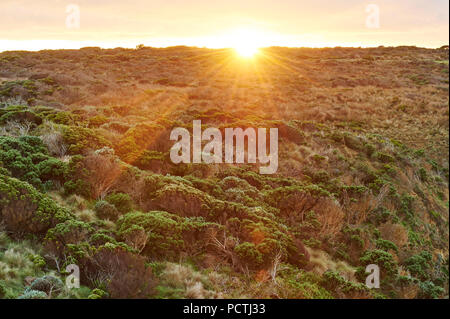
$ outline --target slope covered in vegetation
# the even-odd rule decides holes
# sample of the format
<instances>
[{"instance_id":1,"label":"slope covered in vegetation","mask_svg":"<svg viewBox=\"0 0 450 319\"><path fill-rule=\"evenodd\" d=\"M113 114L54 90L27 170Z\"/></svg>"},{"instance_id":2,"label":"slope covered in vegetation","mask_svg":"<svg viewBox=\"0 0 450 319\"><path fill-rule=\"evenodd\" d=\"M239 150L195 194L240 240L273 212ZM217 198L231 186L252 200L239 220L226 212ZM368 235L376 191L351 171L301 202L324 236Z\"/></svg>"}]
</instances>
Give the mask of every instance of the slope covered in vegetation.
<instances>
[{"instance_id":1,"label":"slope covered in vegetation","mask_svg":"<svg viewBox=\"0 0 450 319\"><path fill-rule=\"evenodd\" d=\"M88 48L72 50L29 52L5 52L0 54L0 298L448 298L448 247L449 243L448 142L448 49L433 50L410 47L358 49L350 48L318 49L267 48L252 60L238 59L232 51L179 47L161 49L139 47L135 50ZM171 130L176 127L192 128L192 120L201 120L204 127L250 127L279 128L279 167L275 175L261 175L256 164L172 164L169 155ZM365 287L365 266L376 263L381 268L380 290ZM63 285L69 263L80 266L82 287L70 290Z\"/></svg>"}]
</instances>

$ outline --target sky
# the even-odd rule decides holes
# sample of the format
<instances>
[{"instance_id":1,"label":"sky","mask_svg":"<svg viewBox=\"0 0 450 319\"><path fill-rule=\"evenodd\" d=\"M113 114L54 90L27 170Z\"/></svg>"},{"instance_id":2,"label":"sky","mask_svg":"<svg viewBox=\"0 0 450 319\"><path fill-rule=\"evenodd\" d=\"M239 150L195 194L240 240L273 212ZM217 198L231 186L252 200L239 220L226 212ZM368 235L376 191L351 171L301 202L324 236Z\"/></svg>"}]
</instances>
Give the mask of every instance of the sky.
<instances>
[{"instance_id":1,"label":"sky","mask_svg":"<svg viewBox=\"0 0 450 319\"><path fill-rule=\"evenodd\" d=\"M411 45L434 48L449 44L449 0L443 0L312 0L172 0L0 0L0 51L75 48L90 46L111 47L134 47L139 44L157 47L181 45L216 48L232 47L248 41L260 46L319 47L350 46L354 47Z\"/></svg>"}]
</instances>

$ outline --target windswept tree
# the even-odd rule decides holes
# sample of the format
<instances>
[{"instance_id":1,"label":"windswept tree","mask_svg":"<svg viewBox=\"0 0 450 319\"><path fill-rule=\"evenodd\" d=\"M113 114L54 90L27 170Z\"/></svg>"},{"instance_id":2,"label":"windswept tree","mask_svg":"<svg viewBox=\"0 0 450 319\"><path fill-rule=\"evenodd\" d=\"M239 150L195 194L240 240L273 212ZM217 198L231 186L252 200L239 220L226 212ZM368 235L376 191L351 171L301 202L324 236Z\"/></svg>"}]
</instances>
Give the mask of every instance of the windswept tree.
<instances>
[{"instance_id":1,"label":"windswept tree","mask_svg":"<svg viewBox=\"0 0 450 319\"><path fill-rule=\"evenodd\" d=\"M91 153L85 157L84 162L86 168L89 172L87 179L92 189L92 196L97 199L103 199L107 194L119 176L122 170L122 167L119 159L114 155L114 151L111 149L106 147Z\"/></svg>"}]
</instances>

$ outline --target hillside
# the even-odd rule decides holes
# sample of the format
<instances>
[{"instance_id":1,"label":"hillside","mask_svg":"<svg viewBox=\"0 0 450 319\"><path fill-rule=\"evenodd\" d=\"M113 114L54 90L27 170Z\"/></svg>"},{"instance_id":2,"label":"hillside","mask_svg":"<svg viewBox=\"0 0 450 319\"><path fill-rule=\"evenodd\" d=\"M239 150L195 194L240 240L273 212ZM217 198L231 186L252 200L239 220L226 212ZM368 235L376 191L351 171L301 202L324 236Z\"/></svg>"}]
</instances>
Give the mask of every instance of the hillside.
<instances>
[{"instance_id":1,"label":"hillside","mask_svg":"<svg viewBox=\"0 0 450 319\"><path fill-rule=\"evenodd\" d=\"M449 228L449 83L448 48L434 49L407 47L297 49L275 47L263 49L254 59L238 59L233 51L185 47L121 49L91 49L0 53L0 298L448 298ZM230 128L279 128L279 164L277 174L261 175L256 164L174 164L170 159L170 133L174 127L192 128L193 120L201 120L203 127ZM67 264L80 266L81 288L69 290L63 286ZM380 289L367 289L365 267L377 263L381 273Z\"/></svg>"}]
</instances>

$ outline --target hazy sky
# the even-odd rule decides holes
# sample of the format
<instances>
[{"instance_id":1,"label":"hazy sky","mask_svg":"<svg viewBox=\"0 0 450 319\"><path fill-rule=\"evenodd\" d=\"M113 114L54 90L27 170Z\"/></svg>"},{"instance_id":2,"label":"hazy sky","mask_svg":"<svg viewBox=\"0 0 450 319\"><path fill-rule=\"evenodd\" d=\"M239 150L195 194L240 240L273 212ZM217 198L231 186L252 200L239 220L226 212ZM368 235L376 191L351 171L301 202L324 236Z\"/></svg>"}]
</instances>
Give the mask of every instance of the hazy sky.
<instances>
[{"instance_id":1,"label":"hazy sky","mask_svg":"<svg viewBox=\"0 0 450 319\"><path fill-rule=\"evenodd\" d=\"M126 46L133 47L140 43L153 46L190 45L213 47L229 47L238 39L247 37L263 46L277 45L292 46L342 46L415 45L425 47L439 47L448 43L449 31L449 0L327 0L228 0L224 1L210 0L0 0L0 51L16 49L34 50L48 48L75 48L94 45L106 47Z\"/></svg>"}]
</instances>

